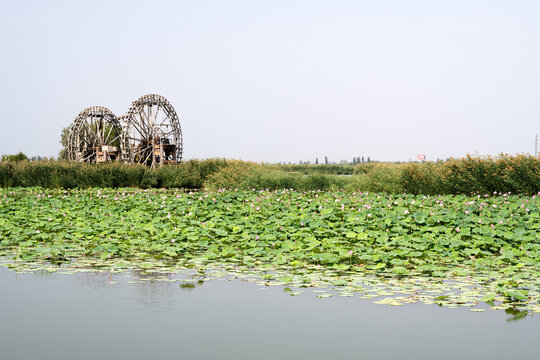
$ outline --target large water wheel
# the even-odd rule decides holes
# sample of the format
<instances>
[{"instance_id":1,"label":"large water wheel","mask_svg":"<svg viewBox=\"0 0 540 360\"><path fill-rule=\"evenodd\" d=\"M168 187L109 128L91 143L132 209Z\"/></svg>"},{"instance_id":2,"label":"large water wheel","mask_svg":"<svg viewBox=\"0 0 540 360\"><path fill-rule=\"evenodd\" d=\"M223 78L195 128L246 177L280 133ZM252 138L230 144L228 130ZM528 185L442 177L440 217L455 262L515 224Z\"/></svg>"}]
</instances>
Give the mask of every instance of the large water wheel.
<instances>
[{"instance_id":1,"label":"large water wheel","mask_svg":"<svg viewBox=\"0 0 540 360\"><path fill-rule=\"evenodd\" d=\"M121 151L122 128L115 115L109 109L99 106L93 106L85 109L78 115L70 127L68 142L68 159L88 163L98 163L113 160L120 159Z\"/></svg>"},{"instance_id":2,"label":"large water wheel","mask_svg":"<svg viewBox=\"0 0 540 360\"><path fill-rule=\"evenodd\" d=\"M164 97L154 94L149 94L141 97L133 102L127 114L121 118L123 128L125 132L125 140L127 147L123 156L126 161L133 163L139 163L154 167L160 165L180 162L182 156L183 146L181 129L178 117L173 107Z\"/></svg>"}]
</instances>

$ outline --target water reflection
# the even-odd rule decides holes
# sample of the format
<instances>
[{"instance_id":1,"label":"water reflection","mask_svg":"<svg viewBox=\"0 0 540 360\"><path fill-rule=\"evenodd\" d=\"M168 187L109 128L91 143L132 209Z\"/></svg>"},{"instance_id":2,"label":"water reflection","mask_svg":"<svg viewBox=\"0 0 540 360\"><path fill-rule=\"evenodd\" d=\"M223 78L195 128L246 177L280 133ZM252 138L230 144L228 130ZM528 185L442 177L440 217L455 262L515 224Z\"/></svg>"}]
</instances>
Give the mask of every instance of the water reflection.
<instances>
[{"instance_id":1,"label":"water reflection","mask_svg":"<svg viewBox=\"0 0 540 360\"><path fill-rule=\"evenodd\" d=\"M528 314L528 311L526 310L521 310L514 308L510 308L505 310L505 313L511 315L506 321L513 322L511 321L516 321L524 319Z\"/></svg>"},{"instance_id":2,"label":"water reflection","mask_svg":"<svg viewBox=\"0 0 540 360\"><path fill-rule=\"evenodd\" d=\"M136 278L140 280L145 280L150 283L159 282L173 282L177 281L180 282L180 289L190 291L198 287L203 285L206 274L201 271L188 271L181 273L175 273L155 271L141 270L133 270L129 272Z\"/></svg>"},{"instance_id":3,"label":"water reflection","mask_svg":"<svg viewBox=\"0 0 540 360\"><path fill-rule=\"evenodd\" d=\"M195 283L190 282L182 283L180 284L180 288L183 290L191 291L198 287L203 285L204 284L204 280L200 280Z\"/></svg>"}]
</instances>

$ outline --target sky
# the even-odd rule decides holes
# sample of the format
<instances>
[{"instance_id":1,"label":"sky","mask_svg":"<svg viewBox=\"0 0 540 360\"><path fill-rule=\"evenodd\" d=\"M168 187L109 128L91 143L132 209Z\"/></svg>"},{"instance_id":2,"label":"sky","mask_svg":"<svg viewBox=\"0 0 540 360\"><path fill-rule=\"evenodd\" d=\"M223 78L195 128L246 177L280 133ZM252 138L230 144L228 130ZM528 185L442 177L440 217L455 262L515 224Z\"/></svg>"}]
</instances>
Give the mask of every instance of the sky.
<instances>
[{"instance_id":1,"label":"sky","mask_svg":"<svg viewBox=\"0 0 540 360\"><path fill-rule=\"evenodd\" d=\"M409 161L424 153L429 161L473 154L485 155L535 153L535 135L540 133L540 0L392 1L299 0L93 1L0 1L0 107L0 154L23 152L29 156L58 156L61 132L84 108L100 104L119 116L125 114L132 102L144 94L157 93L168 99L178 114L183 134L185 159L217 157L275 163L323 160L338 161L360 156L381 161Z\"/></svg>"}]
</instances>

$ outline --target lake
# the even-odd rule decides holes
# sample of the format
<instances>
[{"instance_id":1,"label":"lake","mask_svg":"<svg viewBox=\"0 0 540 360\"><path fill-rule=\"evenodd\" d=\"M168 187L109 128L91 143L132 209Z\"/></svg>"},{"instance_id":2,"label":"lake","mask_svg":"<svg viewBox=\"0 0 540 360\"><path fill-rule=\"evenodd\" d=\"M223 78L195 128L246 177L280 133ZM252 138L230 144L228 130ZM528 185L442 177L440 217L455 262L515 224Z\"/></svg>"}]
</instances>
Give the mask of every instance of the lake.
<instances>
[{"instance_id":1,"label":"lake","mask_svg":"<svg viewBox=\"0 0 540 360\"><path fill-rule=\"evenodd\" d=\"M89 272L66 274L44 272L18 273L0 266L0 282L1 286L0 359L253 359L522 359L537 359L540 352L540 318L537 313L512 322L516 315L500 311L472 312L465 308L449 309L435 305L411 304L400 306L376 305L371 300L347 297L318 298L311 288L297 296L289 296L282 286L261 286L238 279L227 279L198 282L174 281L177 274L155 279L150 276L134 272L117 273Z\"/></svg>"}]
</instances>

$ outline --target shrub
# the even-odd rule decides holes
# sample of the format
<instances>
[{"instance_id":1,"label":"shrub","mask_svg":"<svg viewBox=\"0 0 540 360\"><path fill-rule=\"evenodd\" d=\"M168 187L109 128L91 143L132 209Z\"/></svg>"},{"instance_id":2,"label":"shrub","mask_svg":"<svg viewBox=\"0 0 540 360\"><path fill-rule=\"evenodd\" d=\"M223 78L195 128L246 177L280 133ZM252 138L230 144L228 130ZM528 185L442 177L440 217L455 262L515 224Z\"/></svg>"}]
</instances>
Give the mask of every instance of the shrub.
<instances>
[{"instance_id":1,"label":"shrub","mask_svg":"<svg viewBox=\"0 0 540 360\"><path fill-rule=\"evenodd\" d=\"M537 193L540 189L540 159L531 156L523 155L510 156L501 154L497 158L487 157L476 158L469 155L461 159L454 159L444 162L420 164L416 163L406 164L401 177L401 182L405 192L416 194L460 194L489 193L498 192L505 193L509 192L531 194Z\"/></svg>"},{"instance_id":2,"label":"shrub","mask_svg":"<svg viewBox=\"0 0 540 360\"><path fill-rule=\"evenodd\" d=\"M250 170L249 174L244 179L240 187L244 189L267 189L271 190L284 189L298 188L298 178L303 176L303 174L297 173L279 171L268 167L258 167Z\"/></svg>"},{"instance_id":3,"label":"shrub","mask_svg":"<svg viewBox=\"0 0 540 360\"><path fill-rule=\"evenodd\" d=\"M250 172L257 168L261 168L261 165L255 163L236 160L229 160L227 164L218 171L209 175L205 178L204 187L213 190L228 188L239 188L240 186L250 174Z\"/></svg>"},{"instance_id":4,"label":"shrub","mask_svg":"<svg viewBox=\"0 0 540 360\"><path fill-rule=\"evenodd\" d=\"M355 169L355 173L347 187L348 190L354 191L400 193L404 192L404 188L401 182L401 177L403 170L401 165L387 164L380 164L364 164L358 165Z\"/></svg>"},{"instance_id":5,"label":"shrub","mask_svg":"<svg viewBox=\"0 0 540 360\"><path fill-rule=\"evenodd\" d=\"M305 175L316 174L339 175L348 175L352 174L355 168L353 165L338 164L326 165L327 164L321 165L306 164L304 165L284 165L279 164L275 165L264 165L274 170L285 172L301 173Z\"/></svg>"}]
</instances>

